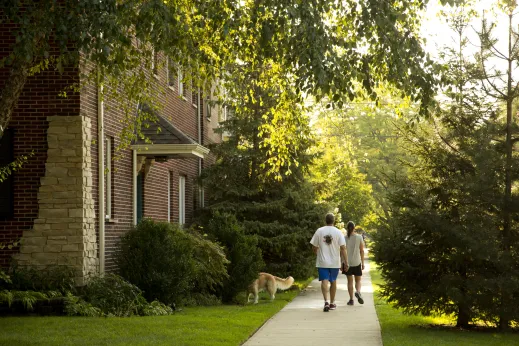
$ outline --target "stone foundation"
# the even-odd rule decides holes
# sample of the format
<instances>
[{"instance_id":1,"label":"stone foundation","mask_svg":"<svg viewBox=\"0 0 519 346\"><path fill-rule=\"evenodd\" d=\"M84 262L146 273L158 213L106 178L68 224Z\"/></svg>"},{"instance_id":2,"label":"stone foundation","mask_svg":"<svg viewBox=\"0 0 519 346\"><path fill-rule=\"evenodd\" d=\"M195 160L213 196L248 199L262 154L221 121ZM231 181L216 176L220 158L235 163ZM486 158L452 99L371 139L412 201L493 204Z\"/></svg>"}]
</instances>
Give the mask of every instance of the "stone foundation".
<instances>
[{"instance_id":1,"label":"stone foundation","mask_svg":"<svg viewBox=\"0 0 519 346\"><path fill-rule=\"evenodd\" d=\"M83 285L90 276L98 273L98 261L95 225L95 214L92 190L91 143L92 139L90 118L82 116L52 116L47 118L49 125L47 134L48 148L48 154L45 177L41 179L41 184L38 195L39 213L32 230L24 232L19 254L14 257L19 266L34 266L42 268L58 265L65 265L75 268L77 285Z\"/></svg>"}]
</instances>

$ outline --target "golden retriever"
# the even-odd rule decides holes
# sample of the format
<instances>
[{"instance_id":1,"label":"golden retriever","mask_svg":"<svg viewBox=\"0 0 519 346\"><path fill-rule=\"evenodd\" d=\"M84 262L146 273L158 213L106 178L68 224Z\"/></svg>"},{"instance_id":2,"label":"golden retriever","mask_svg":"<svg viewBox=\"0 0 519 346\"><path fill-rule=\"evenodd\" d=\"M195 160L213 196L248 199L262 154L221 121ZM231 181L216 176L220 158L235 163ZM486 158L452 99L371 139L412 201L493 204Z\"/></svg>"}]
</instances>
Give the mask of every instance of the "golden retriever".
<instances>
[{"instance_id":1,"label":"golden retriever","mask_svg":"<svg viewBox=\"0 0 519 346\"><path fill-rule=\"evenodd\" d=\"M294 281L293 277L289 276L289 277L283 279L267 273L260 273L258 279L254 280L248 288L247 292L248 294L247 298L247 302L250 302L250 297L252 293L254 296L254 304L258 304L258 295L260 291L266 290L268 291L272 301L275 297L276 290L287 290L293 285Z\"/></svg>"}]
</instances>

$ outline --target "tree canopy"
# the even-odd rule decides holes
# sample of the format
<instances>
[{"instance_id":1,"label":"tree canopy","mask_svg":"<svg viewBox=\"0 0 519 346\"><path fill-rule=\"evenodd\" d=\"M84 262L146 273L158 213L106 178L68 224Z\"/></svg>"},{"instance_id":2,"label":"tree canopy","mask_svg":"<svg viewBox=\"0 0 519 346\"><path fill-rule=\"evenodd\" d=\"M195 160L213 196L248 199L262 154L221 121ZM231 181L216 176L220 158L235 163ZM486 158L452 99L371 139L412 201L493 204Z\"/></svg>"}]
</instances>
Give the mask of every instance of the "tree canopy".
<instances>
[{"instance_id":1,"label":"tree canopy","mask_svg":"<svg viewBox=\"0 0 519 346\"><path fill-rule=\"evenodd\" d=\"M61 69L66 65L78 66L80 59L85 59L102 71L101 77L126 85L128 96L134 101L152 97L152 89L145 84L155 51L160 51L191 71L189 76L197 87L218 77L237 62L245 62L256 68L266 60L271 60L280 65L287 76L292 77L298 93L311 93L318 97L328 96L338 105L362 92L374 97L376 87L380 81L390 82L415 100L422 101L422 112L426 113L426 108L434 92L435 84L434 66L423 50L416 32L420 22L419 11L423 9L426 1L410 1L390 2L385 0L309 1L256 1L108 0L97 1L85 0L70 1L48 0L5 0L0 7L0 22L15 38L1 60L0 66L9 69L11 78L5 82L0 101L0 135L7 126L18 98L28 76L46 69ZM141 91L131 89L136 84Z\"/></svg>"}]
</instances>

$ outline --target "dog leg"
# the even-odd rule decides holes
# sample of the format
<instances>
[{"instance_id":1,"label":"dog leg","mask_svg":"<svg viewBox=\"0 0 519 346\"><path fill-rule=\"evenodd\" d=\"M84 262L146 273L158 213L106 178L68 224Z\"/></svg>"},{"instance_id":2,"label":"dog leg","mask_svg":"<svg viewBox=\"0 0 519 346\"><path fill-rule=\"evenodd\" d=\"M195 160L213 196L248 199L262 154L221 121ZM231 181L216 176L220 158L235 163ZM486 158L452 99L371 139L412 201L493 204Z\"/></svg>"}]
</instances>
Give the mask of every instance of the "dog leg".
<instances>
[{"instance_id":1,"label":"dog leg","mask_svg":"<svg viewBox=\"0 0 519 346\"><path fill-rule=\"evenodd\" d=\"M256 286L254 288L254 304L258 304L259 294L259 289L256 284Z\"/></svg>"},{"instance_id":2,"label":"dog leg","mask_svg":"<svg viewBox=\"0 0 519 346\"><path fill-rule=\"evenodd\" d=\"M271 299L271 301L275 299L275 294L277 290L277 285L275 279L271 280L270 279L268 283L267 284L267 289L270 295Z\"/></svg>"}]
</instances>

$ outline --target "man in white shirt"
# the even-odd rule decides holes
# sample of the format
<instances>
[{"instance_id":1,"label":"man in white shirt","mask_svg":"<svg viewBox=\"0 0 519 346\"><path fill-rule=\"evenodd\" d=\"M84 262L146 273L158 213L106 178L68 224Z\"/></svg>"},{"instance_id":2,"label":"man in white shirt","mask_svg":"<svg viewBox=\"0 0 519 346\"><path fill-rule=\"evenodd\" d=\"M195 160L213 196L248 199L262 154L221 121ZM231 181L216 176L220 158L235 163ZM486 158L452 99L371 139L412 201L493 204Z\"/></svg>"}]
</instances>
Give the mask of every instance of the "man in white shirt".
<instances>
[{"instance_id":1,"label":"man in white shirt","mask_svg":"<svg viewBox=\"0 0 519 346\"><path fill-rule=\"evenodd\" d=\"M330 213L326 215L326 226L319 228L315 233L310 242L316 255L316 266L318 269L319 279L324 300L325 300L324 311L336 310L335 297L337 286L336 280L341 266L341 255L346 261L345 265L347 266L347 253L345 239L341 231L334 226L334 215Z\"/></svg>"}]
</instances>

